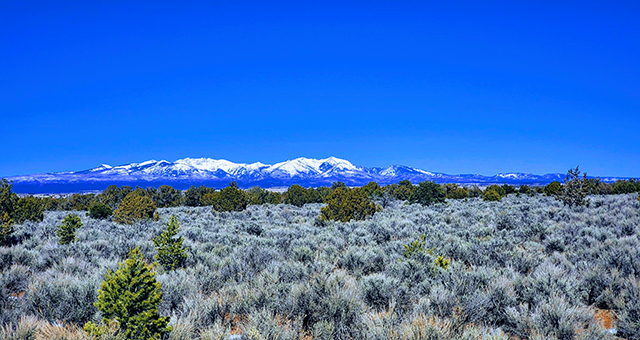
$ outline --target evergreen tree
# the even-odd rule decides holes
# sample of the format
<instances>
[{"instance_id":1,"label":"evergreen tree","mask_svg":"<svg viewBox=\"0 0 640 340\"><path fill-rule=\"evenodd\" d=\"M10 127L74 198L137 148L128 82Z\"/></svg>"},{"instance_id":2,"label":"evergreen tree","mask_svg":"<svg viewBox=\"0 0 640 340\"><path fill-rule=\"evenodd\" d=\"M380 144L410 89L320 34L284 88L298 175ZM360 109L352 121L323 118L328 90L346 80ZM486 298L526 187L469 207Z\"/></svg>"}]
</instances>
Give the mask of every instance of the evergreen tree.
<instances>
[{"instance_id":1,"label":"evergreen tree","mask_svg":"<svg viewBox=\"0 0 640 340\"><path fill-rule=\"evenodd\" d=\"M248 199L248 205L274 204L278 204L282 202L282 195L278 193L266 190L256 186L249 188L246 192Z\"/></svg>"},{"instance_id":2,"label":"evergreen tree","mask_svg":"<svg viewBox=\"0 0 640 340\"><path fill-rule=\"evenodd\" d=\"M182 192L170 186L166 185L161 185L158 189L154 191L151 197L156 205L156 206L160 208L165 207L176 207L181 204L182 196Z\"/></svg>"},{"instance_id":3,"label":"evergreen tree","mask_svg":"<svg viewBox=\"0 0 640 340\"><path fill-rule=\"evenodd\" d=\"M59 244L62 245L68 244L76 240L75 231L83 225L81 221L80 217L74 214L70 214L66 216L61 225L59 225L57 231L57 235L59 238Z\"/></svg>"},{"instance_id":4,"label":"evergreen tree","mask_svg":"<svg viewBox=\"0 0 640 340\"><path fill-rule=\"evenodd\" d=\"M0 216L4 215L5 212L9 217L13 217L15 206L18 200L18 196L12 190L12 183L3 178L0 183Z\"/></svg>"},{"instance_id":5,"label":"evergreen tree","mask_svg":"<svg viewBox=\"0 0 640 340\"><path fill-rule=\"evenodd\" d=\"M17 200L14 211L14 219L16 223L20 224L28 220L36 222L42 221L44 217L44 207L43 202L39 199L33 196L27 196L21 198Z\"/></svg>"},{"instance_id":6,"label":"evergreen tree","mask_svg":"<svg viewBox=\"0 0 640 340\"><path fill-rule=\"evenodd\" d=\"M374 214L378 209L375 203L371 202L365 190L361 188L347 189L339 187L329 194L326 199L327 206L321 208L321 219L326 220L332 220L344 222L347 222L352 219L358 220L362 220L369 216Z\"/></svg>"},{"instance_id":7,"label":"evergreen tree","mask_svg":"<svg viewBox=\"0 0 640 340\"><path fill-rule=\"evenodd\" d=\"M103 203L97 202L96 201L89 209L89 216L94 219L106 219L113 214L113 212L112 208L108 205Z\"/></svg>"},{"instance_id":8,"label":"evergreen tree","mask_svg":"<svg viewBox=\"0 0 640 340\"><path fill-rule=\"evenodd\" d=\"M500 201L502 197L498 191L494 189L490 189L488 188L484 191L483 196L483 200L486 201Z\"/></svg>"},{"instance_id":9,"label":"evergreen tree","mask_svg":"<svg viewBox=\"0 0 640 340\"><path fill-rule=\"evenodd\" d=\"M566 205L570 206L583 205L589 205L589 200L585 199L589 192L589 182L584 172L582 179L580 176L579 166L574 169L569 169L568 173L564 181L565 182L559 195L557 198L562 201Z\"/></svg>"},{"instance_id":10,"label":"evergreen tree","mask_svg":"<svg viewBox=\"0 0 640 340\"><path fill-rule=\"evenodd\" d=\"M393 188L392 194L395 199L400 200L406 200L410 201L412 196L414 195L416 189L409 180L404 180L399 182L397 186Z\"/></svg>"},{"instance_id":11,"label":"evergreen tree","mask_svg":"<svg viewBox=\"0 0 640 340\"><path fill-rule=\"evenodd\" d=\"M0 212L0 246L7 245L10 243L10 237L13 231L12 225L12 221L8 213L4 212Z\"/></svg>"},{"instance_id":12,"label":"evergreen tree","mask_svg":"<svg viewBox=\"0 0 640 340\"><path fill-rule=\"evenodd\" d=\"M156 207L151 198L147 196L143 196L138 193L133 191L124 198L113 214L113 220L118 223L125 224L133 224L135 221L153 218Z\"/></svg>"},{"instance_id":13,"label":"evergreen tree","mask_svg":"<svg viewBox=\"0 0 640 340\"><path fill-rule=\"evenodd\" d=\"M215 198L213 202L213 209L217 211L241 211L245 209L247 205L248 198L246 193L242 190L238 188L236 182L231 182L229 186L221 190Z\"/></svg>"},{"instance_id":14,"label":"evergreen tree","mask_svg":"<svg viewBox=\"0 0 640 340\"><path fill-rule=\"evenodd\" d=\"M314 203L321 199L316 191L312 189L306 189L300 185L294 184L284 193L283 198L285 204L289 204L300 207L307 203Z\"/></svg>"},{"instance_id":15,"label":"evergreen tree","mask_svg":"<svg viewBox=\"0 0 640 340\"><path fill-rule=\"evenodd\" d=\"M382 192L383 192L382 188L379 186L377 182L372 181L362 187L369 196L371 198L377 198L382 196Z\"/></svg>"},{"instance_id":16,"label":"evergreen tree","mask_svg":"<svg viewBox=\"0 0 640 340\"><path fill-rule=\"evenodd\" d=\"M561 193L562 187L561 183L557 181L553 181L546 186L544 188L544 193L548 196L557 196Z\"/></svg>"},{"instance_id":17,"label":"evergreen tree","mask_svg":"<svg viewBox=\"0 0 640 340\"><path fill-rule=\"evenodd\" d=\"M181 237L177 238L173 238L177 235L180 224L175 216L171 216L170 220L167 224L166 228L161 235L153 239L153 242L158 252L156 259L163 267L169 270L173 270L183 266L186 259L187 258L186 249L183 245L184 238Z\"/></svg>"},{"instance_id":18,"label":"evergreen tree","mask_svg":"<svg viewBox=\"0 0 640 340\"><path fill-rule=\"evenodd\" d=\"M184 205L196 207L197 206L202 206L202 200L203 196L209 193L214 193L216 189L206 187L202 185L199 187L192 186L185 192L184 199Z\"/></svg>"},{"instance_id":19,"label":"evergreen tree","mask_svg":"<svg viewBox=\"0 0 640 340\"><path fill-rule=\"evenodd\" d=\"M418 203L425 206L436 203L444 203L446 195L444 188L440 185L432 181L423 181L416 186L414 190L409 199L409 202L414 203Z\"/></svg>"},{"instance_id":20,"label":"evergreen tree","mask_svg":"<svg viewBox=\"0 0 640 340\"><path fill-rule=\"evenodd\" d=\"M165 334L172 330L168 325L169 317L161 317L158 313L158 306L162 299L161 285L155 278L156 274L151 265L145 263L139 247L130 251L128 259L124 263L120 263L117 271L113 272L109 270L98 292L98 300L94 304L102 314L104 324L110 324L115 319L121 327L119 336L125 339L145 340L150 339L159 339ZM96 326L89 324L88 329Z\"/></svg>"}]
</instances>

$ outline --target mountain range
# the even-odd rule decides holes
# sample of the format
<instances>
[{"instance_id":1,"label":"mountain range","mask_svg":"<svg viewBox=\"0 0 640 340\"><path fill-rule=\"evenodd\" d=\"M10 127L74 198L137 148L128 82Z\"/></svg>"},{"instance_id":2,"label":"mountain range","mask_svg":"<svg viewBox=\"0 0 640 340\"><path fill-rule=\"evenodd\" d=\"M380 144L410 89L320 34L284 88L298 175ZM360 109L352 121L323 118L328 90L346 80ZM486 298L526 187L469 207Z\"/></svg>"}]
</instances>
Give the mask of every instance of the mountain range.
<instances>
[{"instance_id":1,"label":"mountain range","mask_svg":"<svg viewBox=\"0 0 640 340\"><path fill-rule=\"evenodd\" d=\"M249 164L206 158L184 158L174 162L150 160L145 162L114 166L104 164L91 169L74 172L60 172L8 177L13 183L13 190L18 193L65 193L102 190L111 184L147 187L151 186L168 185L184 190L192 185L205 185L210 187L221 188L227 186L229 182L236 181L241 188L259 186L263 188L286 187L295 184L310 187L330 185L337 180L351 186L360 186L374 180L381 185L396 183L402 180L409 180L413 183L424 181L434 181L438 183L456 183L464 185L515 184L542 185L555 181L562 181L566 175L558 173L539 175L523 173L503 173L492 176L473 174L450 175L442 173L436 173L401 165L393 165L385 168L357 166L346 160L333 157L323 159L298 158L270 165L258 162ZM606 182L611 182L621 178L610 177L601 179Z\"/></svg>"}]
</instances>

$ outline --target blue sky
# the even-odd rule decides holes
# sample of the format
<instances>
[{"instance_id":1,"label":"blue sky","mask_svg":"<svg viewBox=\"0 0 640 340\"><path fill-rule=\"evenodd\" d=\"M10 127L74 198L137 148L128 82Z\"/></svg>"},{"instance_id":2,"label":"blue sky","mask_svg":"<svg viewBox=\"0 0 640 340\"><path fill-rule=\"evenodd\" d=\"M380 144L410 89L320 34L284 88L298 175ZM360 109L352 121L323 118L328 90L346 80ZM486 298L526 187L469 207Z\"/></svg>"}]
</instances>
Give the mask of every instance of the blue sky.
<instances>
[{"instance_id":1,"label":"blue sky","mask_svg":"<svg viewBox=\"0 0 640 340\"><path fill-rule=\"evenodd\" d=\"M566 3L533 1L475 2L373 1L351 2L247 2L243 1L126 3L56 2L1 1L0 18L0 116L4 125L0 137L0 176L87 169L103 163L114 165L156 159L174 160L186 157L208 157L233 161L273 163L299 157L325 158L333 155L363 166L406 165L449 174L474 173L489 175L501 172L562 173L577 165L590 175L640 177L640 5L636 2L583 2Z\"/></svg>"}]
</instances>

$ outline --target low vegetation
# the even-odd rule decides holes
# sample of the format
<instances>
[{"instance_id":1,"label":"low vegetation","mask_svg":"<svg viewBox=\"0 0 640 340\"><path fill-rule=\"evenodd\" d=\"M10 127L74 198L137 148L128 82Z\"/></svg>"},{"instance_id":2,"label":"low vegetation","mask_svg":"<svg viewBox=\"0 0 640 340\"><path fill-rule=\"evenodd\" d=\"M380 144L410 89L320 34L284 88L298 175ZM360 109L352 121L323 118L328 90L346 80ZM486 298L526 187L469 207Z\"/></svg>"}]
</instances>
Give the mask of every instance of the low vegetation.
<instances>
[{"instance_id":1,"label":"low vegetation","mask_svg":"<svg viewBox=\"0 0 640 340\"><path fill-rule=\"evenodd\" d=\"M616 339L604 326L615 328L615 336L634 340L640 337L640 204L637 180L611 185L589 179L579 185L578 198L588 187L587 204L566 204L561 198L572 179L584 180L584 175L571 177L554 192L543 187L491 186L484 190L425 182L414 185L407 181L383 187L373 183L361 188L349 188L340 183L322 189L291 188L285 196L256 188L244 192L230 184L226 192L200 187L179 195L167 188L154 190L111 187L99 195L76 195L63 199L38 199L46 209L42 218L15 223L12 209L17 201L7 181L0 193L1 223L10 227L0 252L0 338L114 339L118 338L227 339L240 334L248 339ZM57 211L63 207L91 207L98 203L142 217L122 221L114 215L103 219L79 209ZM83 227L73 229L73 242L60 244L59 227L68 223L74 213ZM217 195L241 204L224 209L205 199ZM136 207L145 197L143 207L154 205L153 212ZM484 200L489 191L500 197L496 200ZM608 189L629 192L603 195Z\"/></svg>"}]
</instances>

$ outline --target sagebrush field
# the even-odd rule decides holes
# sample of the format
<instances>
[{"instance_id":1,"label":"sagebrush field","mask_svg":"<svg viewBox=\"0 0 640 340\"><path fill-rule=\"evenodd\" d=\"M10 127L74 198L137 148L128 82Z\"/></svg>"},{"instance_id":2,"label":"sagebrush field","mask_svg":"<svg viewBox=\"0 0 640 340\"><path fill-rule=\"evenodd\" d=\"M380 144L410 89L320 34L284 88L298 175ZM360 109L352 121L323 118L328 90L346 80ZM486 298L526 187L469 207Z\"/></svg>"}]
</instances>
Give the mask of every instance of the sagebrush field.
<instances>
[{"instance_id":1,"label":"sagebrush field","mask_svg":"<svg viewBox=\"0 0 640 340\"><path fill-rule=\"evenodd\" d=\"M102 319L94 304L108 268L115 271L131 249L139 246L149 264L157 253L152 239L160 235L173 215L178 219L187 254L184 268L171 271L155 266L163 295L159 313L170 318L170 339L477 339L605 339L617 337L640 338L640 202L635 194L589 196L591 205L569 207L554 198L539 194L531 196L510 194L498 202L472 198L424 206L396 200L363 221L338 222L319 219L322 204L307 204L301 207L284 204L250 205L241 212L216 212L210 207L158 208L159 220L151 219L127 225L89 218L88 213L75 211L83 223L75 232L76 241L61 246L56 231L70 211L46 211L42 222L27 221L13 228L18 244L0 248L0 274L1 338L9 339L40 337L81 339L89 336L81 328L88 321L98 322ZM601 315L611 317L617 336L605 328ZM443 266L442 258L451 261Z\"/></svg>"}]
</instances>

